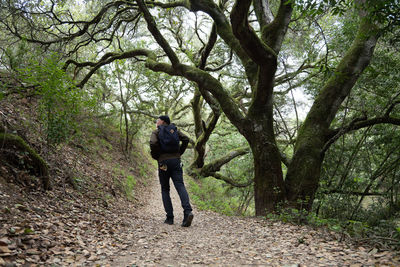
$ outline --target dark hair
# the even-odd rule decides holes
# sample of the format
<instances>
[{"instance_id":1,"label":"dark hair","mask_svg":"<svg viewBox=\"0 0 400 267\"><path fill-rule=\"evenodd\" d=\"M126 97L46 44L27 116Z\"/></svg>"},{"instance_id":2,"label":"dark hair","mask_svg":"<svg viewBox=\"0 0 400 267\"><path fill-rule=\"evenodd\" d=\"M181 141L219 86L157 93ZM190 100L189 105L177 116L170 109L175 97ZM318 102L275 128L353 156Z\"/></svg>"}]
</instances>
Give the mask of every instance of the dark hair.
<instances>
[{"instance_id":1,"label":"dark hair","mask_svg":"<svg viewBox=\"0 0 400 267\"><path fill-rule=\"evenodd\" d=\"M170 119L167 115L163 115L158 117L161 121L162 120L169 125L170 123Z\"/></svg>"}]
</instances>

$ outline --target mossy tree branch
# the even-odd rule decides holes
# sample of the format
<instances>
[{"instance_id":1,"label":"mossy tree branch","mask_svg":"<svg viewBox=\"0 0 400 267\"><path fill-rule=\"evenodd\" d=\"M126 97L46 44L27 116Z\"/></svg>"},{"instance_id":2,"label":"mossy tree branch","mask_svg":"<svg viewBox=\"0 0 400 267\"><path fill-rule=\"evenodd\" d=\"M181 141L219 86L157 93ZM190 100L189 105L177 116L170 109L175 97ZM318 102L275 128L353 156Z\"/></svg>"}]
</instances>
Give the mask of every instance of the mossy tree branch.
<instances>
[{"instance_id":1,"label":"mossy tree branch","mask_svg":"<svg viewBox=\"0 0 400 267\"><path fill-rule=\"evenodd\" d=\"M269 0L253 0L253 4L255 13L259 24L261 28L262 28L272 22L273 19L273 15L270 8Z\"/></svg>"},{"instance_id":2,"label":"mossy tree branch","mask_svg":"<svg viewBox=\"0 0 400 267\"><path fill-rule=\"evenodd\" d=\"M62 45L73 41L77 41L66 54L70 55L76 52L81 48L93 42L104 41L111 43L118 32L125 32L125 27L120 31L118 31L125 22L126 24L138 19L138 16L132 16L133 13L137 12L137 5L132 1L126 1L122 0L108 2L95 14L91 20L75 20L70 12L61 12L55 7L56 3L52 1L51 7L45 11L41 8L36 7L40 4L23 3L16 5L10 1L3 1L1 4L1 9L6 10L12 15L1 19L0 22L8 31L21 40L47 47L54 45ZM43 16L52 26L45 25L43 26L32 20L36 16ZM110 18L108 23L102 23L109 14ZM114 29L110 31L112 25ZM128 16L130 19L123 18Z\"/></svg>"},{"instance_id":3,"label":"mossy tree branch","mask_svg":"<svg viewBox=\"0 0 400 267\"><path fill-rule=\"evenodd\" d=\"M383 117L376 117L371 119L361 118L357 118L353 120L350 124L341 128L335 129L330 131L330 136L332 136L326 143L322 149L322 153L326 152L332 144L333 144L342 136L347 133L364 128L379 124L390 124L400 126L400 118L385 116Z\"/></svg>"},{"instance_id":4,"label":"mossy tree branch","mask_svg":"<svg viewBox=\"0 0 400 267\"><path fill-rule=\"evenodd\" d=\"M380 33L379 28L366 17L362 17L357 34L352 44L338 65L333 75L324 86L314 102L302 126L299 131L296 141L294 154L288 169L285 184L289 202L294 203L295 207L298 199L307 200L307 208L310 209L319 181L321 165L324 158L324 148L331 137L330 125L343 101L347 97L361 74L370 61Z\"/></svg>"},{"instance_id":5,"label":"mossy tree branch","mask_svg":"<svg viewBox=\"0 0 400 267\"><path fill-rule=\"evenodd\" d=\"M277 14L275 18L271 23L267 25L262 28L262 38L267 46L271 48L278 54L280 50L290 22L293 10L292 3L286 0L281 0L279 9Z\"/></svg>"},{"instance_id":6,"label":"mossy tree branch","mask_svg":"<svg viewBox=\"0 0 400 267\"><path fill-rule=\"evenodd\" d=\"M231 151L224 156L213 161L205 165L201 169L200 174L204 175L202 174L212 173L216 172L220 170L222 166L228 163L235 158L246 154L249 153L250 149L249 147L243 147Z\"/></svg>"},{"instance_id":7,"label":"mossy tree branch","mask_svg":"<svg viewBox=\"0 0 400 267\"><path fill-rule=\"evenodd\" d=\"M238 57L242 63L245 69L247 77L249 81L251 88L254 89L256 85L257 81L257 72L258 68L256 63L252 61L235 36L232 31L232 28L227 17L225 15L222 9L216 4L212 1L208 0L190 0L189 10L194 12L198 11L202 11L209 15L213 20L216 26L217 33L224 41L234 52Z\"/></svg>"},{"instance_id":8,"label":"mossy tree branch","mask_svg":"<svg viewBox=\"0 0 400 267\"><path fill-rule=\"evenodd\" d=\"M113 52L107 53L97 62L77 62L73 60L69 60L64 64L63 69L66 70L68 66L72 64L79 68L88 67L92 67L89 71L81 81L76 86L82 88L88 81L95 72L101 67L109 64L116 60L133 58L139 56L146 56L152 59L155 58L155 54L152 51L144 49L136 49L120 53Z\"/></svg>"},{"instance_id":9,"label":"mossy tree branch","mask_svg":"<svg viewBox=\"0 0 400 267\"><path fill-rule=\"evenodd\" d=\"M379 30L377 26L371 23L368 18L362 18L362 20L357 34L351 46L337 67L333 75L327 82L314 102L304 124L304 127L312 127L308 124L317 124L326 129L327 129L335 116L342 102L348 95L350 91L365 68L369 63L372 57L373 53L379 34Z\"/></svg>"},{"instance_id":10,"label":"mossy tree branch","mask_svg":"<svg viewBox=\"0 0 400 267\"><path fill-rule=\"evenodd\" d=\"M224 156L205 165L201 168L198 169L194 168L191 169L190 172L194 177L212 177L216 179L221 180L235 187L246 187L251 185L255 181L251 180L244 183L240 183L229 177L225 176L218 172L221 168L221 167L237 157L249 153L250 148L246 147L242 147L237 149L230 152Z\"/></svg>"},{"instance_id":11,"label":"mossy tree branch","mask_svg":"<svg viewBox=\"0 0 400 267\"><path fill-rule=\"evenodd\" d=\"M253 184L254 182L255 181L251 180L245 183L241 183L237 182L230 178L219 173L216 172L212 173L208 173L208 175L204 177L212 177L216 179L221 180L228 184L229 184L234 187L238 187L240 188L247 187Z\"/></svg>"},{"instance_id":12,"label":"mossy tree branch","mask_svg":"<svg viewBox=\"0 0 400 267\"><path fill-rule=\"evenodd\" d=\"M207 72L195 67L182 64L177 61L176 60L171 48L162 35L157 27L150 27L149 29L155 39L170 58L172 65L165 63L160 63L156 61L154 56L147 59L146 66L154 71L158 71L177 76L182 76L196 83L201 91L203 88L212 94L217 100L225 114L229 117L233 124L239 129L244 130L246 126L244 118L234 100L219 81ZM140 7L146 15L146 21L152 25L155 25L155 21L144 4L140 4Z\"/></svg>"},{"instance_id":13,"label":"mossy tree branch","mask_svg":"<svg viewBox=\"0 0 400 267\"><path fill-rule=\"evenodd\" d=\"M211 134L215 128L221 114L221 110L220 106L213 96L207 91L207 88L200 88L197 86L194 94L192 102L193 114L195 125L196 142L194 146L195 152L195 157L193 162L189 168L199 168L203 167L206 149L206 144ZM214 47L217 40L217 35L215 22L212 27L208 41L199 52L201 55L200 60L198 64L198 69L204 70L209 56L211 52ZM208 125L202 120L201 115L202 105L204 98L208 104L211 108L212 112Z\"/></svg>"},{"instance_id":14,"label":"mossy tree branch","mask_svg":"<svg viewBox=\"0 0 400 267\"><path fill-rule=\"evenodd\" d=\"M232 10L230 18L231 18L232 29L234 34L253 62L260 66L265 65L269 65L271 60L272 60L276 57L276 53L269 47L264 43L263 43L254 31L249 24L248 19L248 13L252 0L237 0Z\"/></svg>"},{"instance_id":15,"label":"mossy tree branch","mask_svg":"<svg viewBox=\"0 0 400 267\"><path fill-rule=\"evenodd\" d=\"M177 56L165 38L161 35L153 18L145 4L143 0L138 0L136 1L147 23L147 26L149 30L150 31L157 42L163 49L166 53L173 66L175 66L179 64L179 60Z\"/></svg>"}]
</instances>

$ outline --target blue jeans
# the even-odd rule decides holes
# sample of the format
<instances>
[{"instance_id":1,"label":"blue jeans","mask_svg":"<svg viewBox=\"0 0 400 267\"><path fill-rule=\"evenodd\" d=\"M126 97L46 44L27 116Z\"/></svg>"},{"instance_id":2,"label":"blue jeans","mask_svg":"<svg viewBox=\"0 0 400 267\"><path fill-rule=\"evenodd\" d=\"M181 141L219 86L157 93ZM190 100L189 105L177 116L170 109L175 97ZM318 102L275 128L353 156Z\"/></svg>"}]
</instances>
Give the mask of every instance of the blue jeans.
<instances>
[{"instance_id":1,"label":"blue jeans","mask_svg":"<svg viewBox=\"0 0 400 267\"><path fill-rule=\"evenodd\" d=\"M159 180L161 185L162 197L164 207L167 217L173 218L173 208L170 196L170 188L169 179L171 178L177 191L180 198L182 207L184 211L184 214L189 214L192 210L190 203L188 194L184 184L183 177L183 173L181 165L181 162L179 158L171 159L164 160L158 163L159 167ZM166 170L164 169L166 165Z\"/></svg>"}]
</instances>

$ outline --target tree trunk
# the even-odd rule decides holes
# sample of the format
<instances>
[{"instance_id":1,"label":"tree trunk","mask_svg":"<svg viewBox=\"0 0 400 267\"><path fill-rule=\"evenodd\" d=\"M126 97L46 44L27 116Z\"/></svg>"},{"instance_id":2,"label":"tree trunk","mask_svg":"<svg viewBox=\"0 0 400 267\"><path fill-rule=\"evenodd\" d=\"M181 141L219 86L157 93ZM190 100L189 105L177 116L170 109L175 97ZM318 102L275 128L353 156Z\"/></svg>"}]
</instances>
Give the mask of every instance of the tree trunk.
<instances>
[{"instance_id":1,"label":"tree trunk","mask_svg":"<svg viewBox=\"0 0 400 267\"><path fill-rule=\"evenodd\" d=\"M278 205L284 201L285 191L281 166L280 155L279 151L276 145L265 137L266 136L258 135L250 145L252 150L254 162L254 190L255 208L256 216L263 216L268 212L273 212L277 211Z\"/></svg>"},{"instance_id":2,"label":"tree trunk","mask_svg":"<svg viewBox=\"0 0 400 267\"><path fill-rule=\"evenodd\" d=\"M317 133L315 128L308 129L304 129L299 135L293 158L288 167L288 171L286 177L285 182L287 205L294 208L310 210L314 199L315 193L318 188L320 175L320 171L323 160L324 154L321 153L325 142L324 138L320 137L325 135L322 133Z\"/></svg>"},{"instance_id":3,"label":"tree trunk","mask_svg":"<svg viewBox=\"0 0 400 267\"><path fill-rule=\"evenodd\" d=\"M195 158L192 164L191 163L191 168L201 168L204 166L205 148L205 143L200 145L197 142L200 137L204 131L204 129L202 123L201 112L203 100L202 99L201 94L197 88L196 89L194 95L194 96L191 102L195 128L196 143L194 149L194 154L195 152L194 158Z\"/></svg>"},{"instance_id":4,"label":"tree trunk","mask_svg":"<svg viewBox=\"0 0 400 267\"><path fill-rule=\"evenodd\" d=\"M266 101L266 104L252 105L248 115L252 122L251 127L246 127L243 132L252 150L254 163L254 193L256 216L262 216L270 212L276 212L279 204L285 200L285 190L281 162L280 152L277 146L273 126L272 105L272 101ZM270 85L270 94L272 90ZM272 100L272 97L267 98Z\"/></svg>"},{"instance_id":5,"label":"tree trunk","mask_svg":"<svg viewBox=\"0 0 400 267\"><path fill-rule=\"evenodd\" d=\"M348 95L365 68L371 60L376 43L379 36L379 31L376 26L367 18L362 18L357 34L351 46L336 68L335 73L327 82L315 100L299 132L292 161L288 168L287 176L285 181L287 197L290 206L311 210L312 205L315 193L319 186L320 170L324 155L324 147L329 139L330 126L338 111L341 104Z\"/></svg>"}]
</instances>

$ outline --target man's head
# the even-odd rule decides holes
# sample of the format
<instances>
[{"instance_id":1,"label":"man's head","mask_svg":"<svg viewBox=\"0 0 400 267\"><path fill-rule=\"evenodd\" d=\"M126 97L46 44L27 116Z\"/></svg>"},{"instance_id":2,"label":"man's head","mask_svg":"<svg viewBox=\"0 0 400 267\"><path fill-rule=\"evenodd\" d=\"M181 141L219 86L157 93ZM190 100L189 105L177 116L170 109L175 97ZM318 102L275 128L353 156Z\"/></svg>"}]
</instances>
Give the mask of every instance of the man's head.
<instances>
[{"instance_id":1,"label":"man's head","mask_svg":"<svg viewBox=\"0 0 400 267\"><path fill-rule=\"evenodd\" d=\"M165 124L169 125L170 123L170 118L166 115L161 115L163 116L159 116L157 120L157 126L164 124Z\"/></svg>"}]
</instances>

